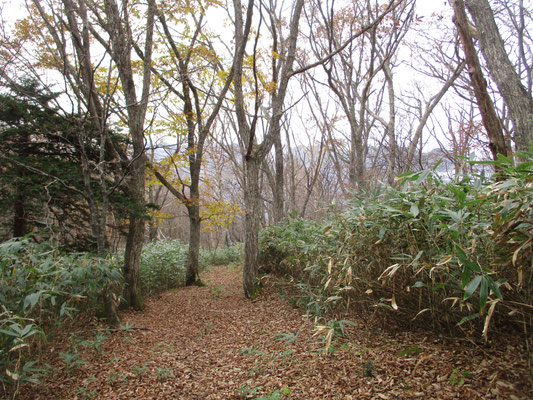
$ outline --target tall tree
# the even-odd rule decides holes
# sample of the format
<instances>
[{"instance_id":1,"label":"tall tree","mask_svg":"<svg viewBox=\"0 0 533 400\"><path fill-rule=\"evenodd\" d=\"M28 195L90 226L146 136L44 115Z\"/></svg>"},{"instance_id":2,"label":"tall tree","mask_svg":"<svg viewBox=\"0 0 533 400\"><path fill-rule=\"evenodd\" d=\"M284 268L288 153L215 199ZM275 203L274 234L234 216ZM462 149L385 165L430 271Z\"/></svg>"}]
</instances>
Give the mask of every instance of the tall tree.
<instances>
[{"instance_id":1,"label":"tall tree","mask_svg":"<svg viewBox=\"0 0 533 400\"><path fill-rule=\"evenodd\" d=\"M381 22L398 4L392 1L368 24L318 58L314 62L294 68L297 51L296 41L299 35L300 21L305 2L297 0L291 5L290 18L284 23L288 33L285 40L285 45L279 47L279 53L271 52L272 56L276 61L273 65L273 80L265 87L269 102L267 106L261 107L264 100L260 95L259 81L261 77L257 67L257 62L259 36L256 36L253 53L251 54L252 62L251 68L253 77L248 80L253 83L254 102L253 113L248 113L247 101L244 92L244 59L238 58L235 65L234 88L235 100L234 104L236 112L239 138L242 144L244 164L245 240L245 257L243 273L244 292L246 297L253 298L257 295L258 286L257 275L258 230L260 219L260 191L259 184L260 168L265 159L281 132L281 119L284 113L284 106L291 78L299 74L328 62L357 38ZM233 0L235 14L235 39L237 47L246 44L243 33L244 29L241 0ZM259 140L257 126L260 108L266 111L265 119L268 123L263 137ZM263 21L262 7L264 3L259 3L259 30ZM246 11L252 13L249 5ZM271 24L275 24L275 20L271 20ZM273 8L266 7L267 11Z\"/></svg>"},{"instance_id":2,"label":"tall tree","mask_svg":"<svg viewBox=\"0 0 533 400\"><path fill-rule=\"evenodd\" d=\"M144 138L144 128L150 91L155 7L155 0L149 0L146 7L113 0L98 2L90 0L51 0L47 1L33 0L33 9L29 10L36 26L44 26L48 35L42 39L49 53L42 58L51 60L47 65L59 69L64 75L71 90L89 113L94 124L102 134L106 133L111 104L115 105L120 116L127 127L133 150L131 156L109 136L105 136L103 142L115 160L118 175L122 172L127 171L127 178L120 187L138 203L138 207L130 213L124 265L125 281L124 297L128 305L142 309L143 304L139 289L139 266L144 236L145 218L144 214L145 168L146 160ZM141 36L144 40L142 74L137 74L132 52L133 45ZM138 12L145 13L144 28L134 27L132 18ZM93 56L92 47L96 41L106 53L97 61ZM103 62L108 62L107 76L102 77L98 67ZM68 48L73 48L74 55L68 53Z\"/></svg>"},{"instance_id":3,"label":"tall tree","mask_svg":"<svg viewBox=\"0 0 533 400\"><path fill-rule=\"evenodd\" d=\"M477 30L480 48L491 76L496 83L501 94L508 108L514 127L514 139L518 150L527 150L533 139L533 125L531 121L533 117L533 99L530 93L522 83L521 78L508 55L491 7L488 0L466 0L465 4L471 15ZM454 10L462 6L458 1L454 4ZM525 53L519 57L528 57ZM527 29L523 25L521 29ZM523 3L521 9L523 12ZM523 50L522 46L518 47Z\"/></svg>"},{"instance_id":4,"label":"tall tree","mask_svg":"<svg viewBox=\"0 0 533 400\"><path fill-rule=\"evenodd\" d=\"M168 64L169 57L172 70L163 71L156 63L153 70L165 88L180 99L182 110L178 113L183 120L185 141L185 150L188 166L188 176L186 180L178 178L180 185L175 185L159 171L155 170L155 175L164 186L186 207L189 219L189 247L186 268L186 285L200 284L198 272L201 226L200 181L206 143L227 93L232 83L234 68L230 67L228 71L224 68L206 30L204 18L210 2L199 2L195 5L187 4L182 11L174 8L180 5L160 6L157 13L157 18L162 28L162 38L169 54L164 56L163 65ZM190 38L185 38L188 43L176 38L170 29L177 13L180 17L188 16L193 25L184 30L193 32ZM170 114L176 115L176 109L169 105L167 109Z\"/></svg>"},{"instance_id":5,"label":"tall tree","mask_svg":"<svg viewBox=\"0 0 533 400\"><path fill-rule=\"evenodd\" d=\"M260 100L256 97L255 112L251 122L247 119L247 109L245 100L243 79L244 71L244 61L242 57L236 60L234 82L235 104L238 126L238 133L246 148L244 156L245 171L244 188L245 214L245 256L243 272L244 295L248 298L254 298L258 292L257 274L258 270L257 257L258 249L259 211L260 198L259 179L260 166L274 143L274 136L280 136L280 123L283 113L283 107L289 82L292 75L296 52L296 42L299 31L299 23L305 0L296 0L292 9L288 24L289 32L283 54L280 54L279 63L274 67L280 71L274 78L270 93L269 121L268 130L260 144L256 136L256 130ZM246 30L243 21L241 0L234 0L235 20L235 38L237 47L245 46L246 42L245 34ZM255 61L256 52L254 48L254 75L256 83L256 96L258 95L257 73ZM249 3L247 12L252 13L253 3Z\"/></svg>"},{"instance_id":6,"label":"tall tree","mask_svg":"<svg viewBox=\"0 0 533 400\"><path fill-rule=\"evenodd\" d=\"M495 160L498 154L507 155L507 148L503 134L501 121L496 113L492 100L487 90L487 85L475 47L470 27L465 10L463 0L452 0L452 4L454 11L454 21L458 29L465 55L466 62L469 68L468 71L480 111L482 115L482 119L490 141L489 146Z\"/></svg>"},{"instance_id":7,"label":"tall tree","mask_svg":"<svg viewBox=\"0 0 533 400\"><path fill-rule=\"evenodd\" d=\"M52 104L57 95L51 93L34 82L25 82L18 84L13 82L9 85L9 92L0 95L0 162L2 195L0 201L5 217L9 215L11 222L11 236L20 237L39 229L42 238L55 231L53 239L70 246L74 245L69 239L69 230L77 230L80 245L84 242L87 235L88 217L83 211L85 205L79 195L83 187L78 184L82 179L82 172L79 166L80 156L76 135L77 116L61 115ZM86 125L85 129L91 135L91 127ZM87 250L95 250L86 242ZM45 233L42 227L48 227L50 231ZM92 156L96 154L93 147Z\"/></svg>"},{"instance_id":8,"label":"tall tree","mask_svg":"<svg viewBox=\"0 0 533 400\"><path fill-rule=\"evenodd\" d=\"M382 138L389 137L389 176L393 176L396 154L394 116L394 92L391 60L395 55L411 23L414 13L414 1L401 1L387 7L371 2L350 2L342 7L336 7L334 1L324 3L318 2L314 12L310 18L311 27L309 38L313 52L319 57L342 47L341 51L330 62L322 64L327 83L344 114L349 128L348 178L351 188L362 188L366 186L365 179L366 160L371 129L378 120L384 127L385 134ZM387 118L381 115L381 107L386 103L390 106ZM379 89L375 88L379 74L384 74L385 80ZM382 99L386 89L388 97L385 103Z\"/></svg>"}]
</instances>

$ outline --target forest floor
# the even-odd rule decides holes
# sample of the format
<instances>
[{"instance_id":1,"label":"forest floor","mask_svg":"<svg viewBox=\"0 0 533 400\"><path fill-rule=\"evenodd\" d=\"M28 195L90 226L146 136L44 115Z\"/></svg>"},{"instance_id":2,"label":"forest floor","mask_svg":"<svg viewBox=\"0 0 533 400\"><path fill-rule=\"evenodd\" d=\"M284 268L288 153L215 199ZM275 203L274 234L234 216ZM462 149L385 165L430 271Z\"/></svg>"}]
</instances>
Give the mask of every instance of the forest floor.
<instances>
[{"instance_id":1,"label":"forest floor","mask_svg":"<svg viewBox=\"0 0 533 400\"><path fill-rule=\"evenodd\" d=\"M66 333L50 343L43 357L51 372L39 386L25 388L20 395L24 399L159 399L271 399L533 399L532 375L528 365L529 353L520 341L501 338L497 345L485 346L463 340L439 338L434 333L392 332L353 316L354 326L346 326L346 336L333 342L332 351L325 355L322 337L314 334L313 323L304 316L301 310L293 309L280 293L281 280L267 279L263 293L254 303L243 298L240 267L212 267L201 275L206 287L187 287L169 291L147 300L145 312L127 311L122 313L122 329L111 332L100 326L88 324L76 334Z\"/></svg>"}]
</instances>

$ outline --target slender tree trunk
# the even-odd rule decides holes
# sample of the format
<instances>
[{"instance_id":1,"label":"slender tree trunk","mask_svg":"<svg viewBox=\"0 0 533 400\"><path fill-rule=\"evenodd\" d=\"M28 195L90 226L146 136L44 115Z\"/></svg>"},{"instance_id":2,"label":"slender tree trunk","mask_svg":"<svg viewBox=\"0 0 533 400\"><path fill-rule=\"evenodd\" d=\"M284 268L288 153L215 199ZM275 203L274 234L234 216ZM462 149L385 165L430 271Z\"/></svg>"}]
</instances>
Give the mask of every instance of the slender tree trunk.
<instances>
[{"instance_id":1,"label":"slender tree trunk","mask_svg":"<svg viewBox=\"0 0 533 400\"><path fill-rule=\"evenodd\" d=\"M98 214L97 208L95 218L96 224L95 229L92 234L96 236L97 244L97 254L99 258L103 260L105 258L107 249L106 241L106 229L108 206L108 199L105 184L102 184L103 192L102 206ZM116 327L119 325L120 319L117 312L118 304L118 299L114 292L112 285L108 281L103 290L104 315L111 326Z\"/></svg>"},{"instance_id":2,"label":"slender tree trunk","mask_svg":"<svg viewBox=\"0 0 533 400\"><path fill-rule=\"evenodd\" d=\"M296 41L298 34L299 22L303 6L305 0L297 0L294 5L293 12L289 25L290 29L287 51L282 58L283 62L276 91L272 95L272 108L269 129L261 144L257 144L255 136L255 127L258 117L259 101L256 97L256 107L252 125L248 124L245 106L242 74L243 76L243 58L253 10L253 1L249 1L246 27L243 23L241 0L234 0L235 16L235 38L236 48L234 86L236 112L239 129L239 134L248 149L244 155L245 172L244 195L246 212L245 213L245 261L243 271L243 283L245 296L252 299L257 296L259 287L257 279L258 235L260 216L259 167L272 147L276 135L280 136L280 120L283 114L283 105L296 53Z\"/></svg>"},{"instance_id":3,"label":"slender tree trunk","mask_svg":"<svg viewBox=\"0 0 533 400\"><path fill-rule=\"evenodd\" d=\"M284 201L284 166L283 151L281 139L281 133L278 131L274 136L275 165L275 180L273 202L273 212L274 222L276 223L280 221L284 218L285 214Z\"/></svg>"},{"instance_id":4,"label":"slender tree trunk","mask_svg":"<svg viewBox=\"0 0 533 400\"><path fill-rule=\"evenodd\" d=\"M290 138L289 129L286 129L287 148L289 159L289 164L290 170L288 175L289 177L289 199L290 203L289 206L289 210L297 209L296 200L296 175L294 157L293 151L292 151Z\"/></svg>"},{"instance_id":5,"label":"slender tree trunk","mask_svg":"<svg viewBox=\"0 0 533 400\"><path fill-rule=\"evenodd\" d=\"M363 126L361 122L352 127L352 132L350 154L350 185L354 188L361 189L365 187L364 179L365 167L365 158L363 140ZM354 159L351 159L353 155Z\"/></svg>"},{"instance_id":6,"label":"slender tree trunk","mask_svg":"<svg viewBox=\"0 0 533 400\"><path fill-rule=\"evenodd\" d=\"M187 262L186 267L186 286L201 284L198 267L199 265L199 257L201 233L201 225L199 196L199 172L198 175L198 179L191 178L190 198L187 205L189 220L189 245Z\"/></svg>"},{"instance_id":7,"label":"slender tree trunk","mask_svg":"<svg viewBox=\"0 0 533 400\"><path fill-rule=\"evenodd\" d=\"M189 212L190 231L189 234L189 248L186 269L186 286L201 284L198 268L199 262L199 257L201 230L201 224L199 214L199 207L190 207Z\"/></svg>"},{"instance_id":8,"label":"slender tree trunk","mask_svg":"<svg viewBox=\"0 0 533 400\"><path fill-rule=\"evenodd\" d=\"M395 130L396 126L395 109L395 99L393 75L389 59L388 61L384 63L384 72L387 83L389 102L389 121L385 129L389 140L389 157L387 171L387 179L389 185L393 185L396 175L396 168L397 148Z\"/></svg>"},{"instance_id":9,"label":"slender tree trunk","mask_svg":"<svg viewBox=\"0 0 533 400\"><path fill-rule=\"evenodd\" d=\"M107 194L104 189L102 207L98 216L94 234L96 234L97 246L97 254L99 258L104 259L106 255L106 227L108 203ZM119 301L114 292L112 285L108 282L105 286L102 293L104 308L104 315L110 325L118 328L120 320L117 311Z\"/></svg>"},{"instance_id":10,"label":"slender tree trunk","mask_svg":"<svg viewBox=\"0 0 533 400\"><path fill-rule=\"evenodd\" d=\"M151 242L157 240L158 234L158 230L157 221L155 218L151 218L148 223L148 241ZM156 191L155 186L151 185L148 190L148 196L149 202L153 204L157 204L159 198L161 186ZM152 155L150 162L153 164L153 157Z\"/></svg>"},{"instance_id":11,"label":"slender tree trunk","mask_svg":"<svg viewBox=\"0 0 533 400\"><path fill-rule=\"evenodd\" d=\"M245 164L246 182L244 190L244 197L246 213L245 214L245 255L243 273L243 284L245 296L248 298L253 299L257 296L259 287L258 276L258 265L257 261L258 251L258 234L260 222L260 203L259 180L259 164L256 158L249 158Z\"/></svg>"}]
</instances>

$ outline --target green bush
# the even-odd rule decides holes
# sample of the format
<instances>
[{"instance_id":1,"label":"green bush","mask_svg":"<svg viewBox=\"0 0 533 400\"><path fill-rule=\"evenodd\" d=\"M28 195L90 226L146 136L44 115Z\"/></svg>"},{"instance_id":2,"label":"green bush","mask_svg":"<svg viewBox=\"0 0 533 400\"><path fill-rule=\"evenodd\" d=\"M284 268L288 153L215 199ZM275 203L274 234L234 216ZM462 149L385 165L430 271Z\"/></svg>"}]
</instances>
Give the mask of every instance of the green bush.
<instances>
[{"instance_id":1,"label":"green bush","mask_svg":"<svg viewBox=\"0 0 533 400\"><path fill-rule=\"evenodd\" d=\"M497 319L509 324L508 313L531 325L532 284L533 190L533 153L520 154L526 161L514 167L512 160L502 157L496 164L500 174L489 179L482 175L466 177L447 183L433 171L423 171L402 175L396 188L384 186L373 192L354 195L352 206L343 213L330 215L329 221L321 224L291 218L280 225L267 228L261 235L261 259L264 269L290 274L299 278L308 296L316 296L315 305L347 304L351 299L383 307L407 318L430 318L437 325L462 324L468 321L480 321L485 335L491 322Z\"/></svg>"},{"instance_id":2,"label":"green bush","mask_svg":"<svg viewBox=\"0 0 533 400\"><path fill-rule=\"evenodd\" d=\"M141 256L139 279L141 290L143 296L149 296L165 290L182 286L185 284L186 265L188 252L188 245L185 245L176 240L162 240L149 243L144 246ZM236 245L234 246L211 250L200 249L199 266L200 271L210 265L226 265L238 261L242 255L242 246ZM115 262L117 266L121 266L123 262L123 250L115 256Z\"/></svg>"},{"instance_id":3,"label":"green bush","mask_svg":"<svg viewBox=\"0 0 533 400\"><path fill-rule=\"evenodd\" d=\"M176 240L163 240L159 241L154 241L144 245L141 255L139 274L139 280L142 296L149 296L171 288L183 286L185 282L185 275L188 246L182 244ZM116 265L122 267L124 260L124 252L122 249L115 257L115 261Z\"/></svg>"},{"instance_id":4,"label":"green bush","mask_svg":"<svg viewBox=\"0 0 533 400\"><path fill-rule=\"evenodd\" d=\"M163 240L164 241L152 242L144 246L141 257L140 270L140 277L141 289L144 296L148 296L161 291L183 285L185 281L185 267L187 258L188 246L182 244L177 241Z\"/></svg>"},{"instance_id":5,"label":"green bush","mask_svg":"<svg viewBox=\"0 0 533 400\"><path fill-rule=\"evenodd\" d=\"M223 266L238 262L242 259L243 253L243 248L242 244L234 244L236 245L209 250L201 249L200 254L200 263L205 266L206 265L216 265Z\"/></svg>"},{"instance_id":6,"label":"green bush","mask_svg":"<svg viewBox=\"0 0 533 400\"><path fill-rule=\"evenodd\" d=\"M0 244L0 380L4 386L16 386L37 379L38 372L32 359L33 345L37 339L46 340L48 335L66 317L71 317L77 310L82 309L87 313L95 312L101 301L101 297L105 288L112 287L119 288L121 284L121 273L108 261L77 253L64 254L49 244L35 244L26 239L14 239Z\"/></svg>"}]
</instances>

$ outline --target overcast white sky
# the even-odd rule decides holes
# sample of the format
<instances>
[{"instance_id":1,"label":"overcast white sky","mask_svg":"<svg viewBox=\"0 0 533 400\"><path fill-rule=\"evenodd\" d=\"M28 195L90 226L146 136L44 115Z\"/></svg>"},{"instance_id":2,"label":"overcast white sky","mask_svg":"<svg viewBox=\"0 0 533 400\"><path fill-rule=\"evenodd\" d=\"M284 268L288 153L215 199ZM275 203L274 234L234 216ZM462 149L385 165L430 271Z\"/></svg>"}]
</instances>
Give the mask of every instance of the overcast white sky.
<instances>
[{"instance_id":1,"label":"overcast white sky","mask_svg":"<svg viewBox=\"0 0 533 400\"><path fill-rule=\"evenodd\" d=\"M448 6L448 1L442 0L417 0L417 8L419 12L419 14L428 15L429 15L434 12L438 12Z\"/></svg>"}]
</instances>

